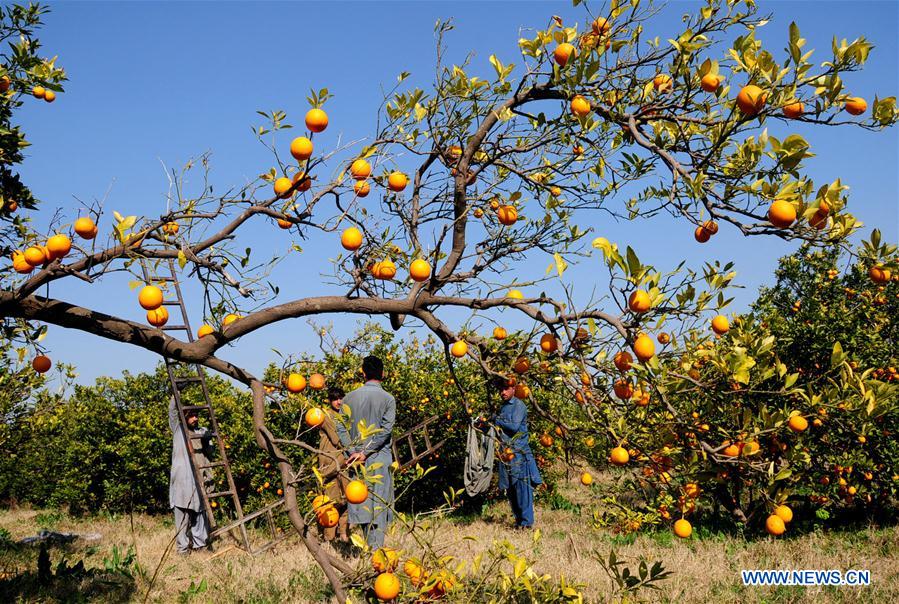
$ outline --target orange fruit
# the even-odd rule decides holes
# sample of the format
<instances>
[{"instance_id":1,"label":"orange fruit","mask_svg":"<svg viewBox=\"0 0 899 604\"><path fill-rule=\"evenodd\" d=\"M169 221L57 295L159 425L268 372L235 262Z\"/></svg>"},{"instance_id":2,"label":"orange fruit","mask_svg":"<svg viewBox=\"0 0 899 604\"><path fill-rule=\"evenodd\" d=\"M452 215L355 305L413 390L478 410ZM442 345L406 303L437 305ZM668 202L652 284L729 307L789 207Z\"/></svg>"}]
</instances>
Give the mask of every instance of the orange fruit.
<instances>
[{"instance_id":1,"label":"orange fruit","mask_svg":"<svg viewBox=\"0 0 899 604\"><path fill-rule=\"evenodd\" d=\"M627 464L630 458L628 451L623 447L619 446L614 448L610 452L610 460L612 464L620 466Z\"/></svg>"},{"instance_id":2,"label":"orange fruit","mask_svg":"<svg viewBox=\"0 0 899 604\"><path fill-rule=\"evenodd\" d=\"M507 336L507 330L502 327L496 327L493 331L493 337L498 340L504 340Z\"/></svg>"},{"instance_id":3,"label":"orange fruit","mask_svg":"<svg viewBox=\"0 0 899 604\"><path fill-rule=\"evenodd\" d=\"M664 74L657 74L653 79L653 85L656 90L661 92L665 92L669 91L673 89L673 81L670 75Z\"/></svg>"},{"instance_id":4,"label":"orange fruit","mask_svg":"<svg viewBox=\"0 0 899 604\"><path fill-rule=\"evenodd\" d=\"M305 172L297 172L292 178L292 184L300 183L296 186L296 190L302 192L308 191L311 187L312 183L312 177L307 176Z\"/></svg>"},{"instance_id":5,"label":"orange fruit","mask_svg":"<svg viewBox=\"0 0 899 604\"><path fill-rule=\"evenodd\" d=\"M795 119L803 115L804 111L804 104L800 101L794 100L786 105L782 108L783 114L786 118Z\"/></svg>"},{"instance_id":6,"label":"orange fruit","mask_svg":"<svg viewBox=\"0 0 899 604\"><path fill-rule=\"evenodd\" d=\"M422 566L412 560L407 560L404 565L403 568L404 573L408 576L413 586L418 587L426 580L427 574Z\"/></svg>"},{"instance_id":7,"label":"orange fruit","mask_svg":"<svg viewBox=\"0 0 899 604\"><path fill-rule=\"evenodd\" d=\"M766 520L765 526L768 533L773 536L779 536L783 534L786 529L784 521L778 516L772 513Z\"/></svg>"},{"instance_id":8,"label":"orange fruit","mask_svg":"<svg viewBox=\"0 0 899 604\"><path fill-rule=\"evenodd\" d=\"M522 292L517 289L510 289L507 293L506 298L517 300L523 300L524 297Z\"/></svg>"},{"instance_id":9,"label":"orange fruit","mask_svg":"<svg viewBox=\"0 0 899 604\"><path fill-rule=\"evenodd\" d=\"M0 78L0 93L4 93L8 91L10 87L11 83L9 76L5 75Z\"/></svg>"},{"instance_id":10,"label":"orange fruit","mask_svg":"<svg viewBox=\"0 0 899 604\"><path fill-rule=\"evenodd\" d=\"M539 437L539 442L542 446L547 447L551 447L553 444L553 439L548 433L544 433Z\"/></svg>"},{"instance_id":11,"label":"orange fruit","mask_svg":"<svg viewBox=\"0 0 899 604\"><path fill-rule=\"evenodd\" d=\"M72 245L71 241L67 235L61 234L57 234L50 237L47 242L47 247L50 252L51 259L61 258L65 257L71 249Z\"/></svg>"},{"instance_id":12,"label":"orange fruit","mask_svg":"<svg viewBox=\"0 0 899 604\"><path fill-rule=\"evenodd\" d=\"M740 455L741 447L737 444L728 444L723 450L723 455L730 457L736 457Z\"/></svg>"},{"instance_id":13,"label":"orange fruit","mask_svg":"<svg viewBox=\"0 0 899 604\"><path fill-rule=\"evenodd\" d=\"M673 530L676 536L680 538L685 539L690 537L692 533L692 527L689 521L685 519L681 518L675 522Z\"/></svg>"},{"instance_id":14,"label":"orange fruit","mask_svg":"<svg viewBox=\"0 0 899 604\"><path fill-rule=\"evenodd\" d=\"M523 400L530 398L531 394L531 389L527 385L523 384L519 384L515 386L514 396L517 398Z\"/></svg>"},{"instance_id":15,"label":"orange fruit","mask_svg":"<svg viewBox=\"0 0 899 604\"><path fill-rule=\"evenodd\" d=\"M169 235L173 235L177 234L180 228L177 222L168 222L162 225L162 229L165 234Z\"/></svg>"},{"instance_id":16,"label":"orange fruit","mask_svg":"<svg viewBox=\"0 0 899 604\"><path fill-rule=\"evenodd\" d=\"M18 250L15 250L12 255L13 267L19 274L26 274L32 272L35 267L26 261L24 253Z\"/></svg>"},{"instance_id":17,"label":"orange fruit","mask_svg":"<svg viewBox=\"0 0 899 604\"><path fill-rule=\"evenodd\" d=\"M803 417L799 415L794 415L789 418L788 424L790 429L797 433L802 432L806 430L808 426L808 421Z\"/></svg>"},{"instance_id":18,"label":"orange fruit","mask_svg":"<svg viewBox=\"0 0 899 604\"><path fill-rule=\"evenodd\" d=\"M782 228L787 228L796 220L797 214L795 207L790 203L783 200L775 200L769 208L767 215L769 220L775 227Z\"/></svg>"},{"instance_id":19,"label":"orange fruit","mask_svg":"<svg viewBox=\"0 0 899 604\"><path fill-rule=\"evenodd\" d=\"M349 482L345 488L345 495L348 502L355 504L362 504L368 497L368 487L362 480L354 480Z\"/></svg>"},{"instance_id":20,"label":"orange fruit","mask_svg":"<svg viewBox=\"0 0 899 604\"><path fill-rule=\"evenodd\" d=\"M371 557L373 569L378 572L392 572L397 568L399 561L398 553L393 548L381 547L374 551Z\"/></svg>"},{"instance_id":21,"label":"orange fruit","mask_svg":"<svg viewBox=\"0 0 899 604\"><path fill-rule=\"evenodd\" d=\"M365 159L359 158L354 161L351 165L350 170L352 178L356 180L365 180L371 173L371 165Z\"/></svg>"},{"instance_id":22,"label":"orange fruit","mask_svg":"<svg viewBox=\"0 0 899 604\"><path fill-rule=\"evenodd\" d=\"M556 63L561 67L565 67L571 57L575 56L576 53L575 48L572 44L565 42L558 45L553 52L553 57Z\"/></svg>"},{"instance_id":23,"label":"orange fruit","mask_svg":"<svg viewBox=\"0 0 899 604\"><path fill-rule=\"evenodd\" d=\"M359 197L365 197L369 194L371 190L371 186L366 180L360 180L355 182L353 188L355 194Z\"/></svg>"},{"instance_id":24,"label":"orange fruit","mask_svg":"<svg viewBox=\"0 0 899 604\"><path fill-rule=\"evenodd\" d=\"M529 360L525 357L518 357L515 362L513 366L513 370L520 375L528 372L530 368L530 364Z\"/></svg>"},{"instance_id":25,"label":"orange fruit","mask_svg":"<svg viewBox=\"0 0 899 604\"><path fill-rule=\"evenodd\" d=\"M160 307L163 301L163 294L160 288L153 285L146 285L139 291L139 303L145 310L154 310Z\"/></svg>"},{"instance_id":26,"label":"orange fruit","mask_svg":"<svg viewBox=\"0 0 899 604\"><path fill-rule=\"evenodd\" d=\"M775 509L774 514L780 518L786 524L792 521L793 517L793 512L788 506L784 505L780 505Z\"/></svg>"},{"instance_id":27,"label":"orange fruit","mask_svg":"<svg viewBox=\"0 0 899 604\"><path fill-rule=\"evenodd\" d=\"M42 247L32 246L26 249L23 255L25 261L33 267L37 266L44 263L46 259Z\"/></svg>"},{"instance_id":28,"label":"orange fruit","mask_svg":"<svg viewBox=\"0 0 899 604\"><path fill-rule=\"evenodd\" d=\"M239 319L241 316L233 313L229 313L224 317L222 322L223 326L227 326L233 323Z\"/></svg>"},{"instance_id":29,"label":"orange fruit","mask_svg":"<svg viewBox=\"0 0 899 604\"><path fill-rule=\"evenodd\" d=\"M401 585L398 577L392 573L386 572L379 574L374 583L374 591L377 598L383 602L391 601L397 598L400 592Z\"/></svg>"},{"instance_id":30,"label":"orange fruit","mask_svg":"<svg viewBox=\"0 0 899 604\"><path fill-rule=\"evenodd\" d=\"M309 378L308 382L309 386L312 390L322 390L325 386L325 378L322 374L318 373L313 373Z\"/></svg>"},{"instance_id":31,"label":"orange fruit","mask_svg":"<svg viewBox=\"0 0 899 604\"><path fill-rule=\"evenodd\" d=\"M305 421L308 426L313 427L317 427L321 425L324 421L325 417L323 410L317 407L312 407L306 412L305 417Z\"/></svg>"},{"instance_id":32,"label":"orange fruit","mask_svg":"<svg viewBox=\"0 0 899 604\"><path fill-rule=\"evenodd\" d=\"M700 226L711 235L715 235L719 229L718 223L712 220L707 220Z\"/></svg>"},{"instance_id":33,"label":"orange fruit","mask_svg":"<svg viewBox=\"0 0 899 604\"><path fill-rule=\"evenodd\" d=\"M396 274L396 266L389 258L374 264L372 272L377 279L390 280L394 278Z\"/></svg>"},{"instance_id":34,"label":"orange fruit","mask_svg":"<svg viewBox=\"0 0 899 604\"><path fill-rule=\"evenodd\" d=\"M614 382L613 387L614 392L617 397L624 400L630 399L633 395L633 386L628 379L619 379Z\"/></svg>"},{"instance_id":35,"label":"orange fruit","mask_svg":"<svg viewBox=\"0 0 899 604\"><path fill-rule=\"evenodd\" d=\"M863 114L867 108L867 103L862 97L852 97L846 101L845 110L853 116L857 116Z\"/></svg>"},{"instance_id":36,"label":"orange fruit","mask_svg":"<svg viewBox=\"0 0 899 604\"><path fill-rule=\"evenodd\" d=\"M572 149L572 153L576 156L581 156L584 152L584 147L580 145L574 145Z\"/></svg>"},{"instance_id":37,"label":"orange fruit","mask_svg":"<svg viewBox=\"0 0 899 604\"><path fill-rule=\"evenodd\" d=\"M737 105L742 112L748 116L754 116L762 110L768 96L758 86L750 84L742 88L738 94L736 101Z\"/></svg>"},{"instance_id":38,"label":"orange fruit","mask_svg":"<svg viewBox=\"0 0 899 604\"><path fill-rule=\"evenodd\" d=\"M79 217L74 224L74 229L77 234L84 239L89 240L93 239L97 233L97 227L91 218L87 217Z\"/></svg>"},{"instance_id":39,"label":"orange fruit","mask_svg":"<svg viewBox=\"0 0 899 604\"><path fill-rule=\"evenodd\" d=\"M458 340L451 345L450 351L452 355L457 358L460 358L466 355L468 350L468 344L462 340Z\"/></svg>"},{"instance_id":40,"label":"orange fruit","mask_svg":"<svg viewBox=\"0 0 899 604\"><path fill-rule=\"evenodd\" d=\"M277 219L277 223L280 228L285 230L289 229L294 225L290 221L282 219Z\"/></svg>"},{"instance_id":41,"label":"orange fruit","mask_svg":"<svg viewBox=\"0 0 899 604\"><path fill-rule=\"evenodd\" d=\"M602 17L597 17L592 24L592 29L594 34L600 36L604 35L609 33L611 26L610 22L606 18Z\"/></svg>"},{"instance_id":42,"label":"orange fruit","mask_svg":"<svg viewBox=\"0 0 899 604\"><path fill-rule=\"evenodd\" d=\"M587 472L583 472L580 477L580 481L583 485L588 486L592 484L593 482L593 478L591 474Z\"/></svg>"},{"instance_id":43,"label":"orange fruit","mask_svg":"<svg viewBox=\"0 0 899 604\"><path fill-rule=\"evenodd\" d=\"M214 333L214 328L207 324L203 324L198 330L197 334L199 339L207 335Z\"/></svg>"},{"instance_id":44,"label":"orange fruit","mask_svg":"<svg viewBox=\"0 0 899 604\"><path fill-rule=\"evenodd\" d=\"M305 116L305 126L312 132L319 133L325 130L328 125L328 117L326 112L318 108L313 108L308 111Z\"/></svg>"},{"instance_id":45,"label":"orange fruit","mask_svg":"<svg viewBox=\"0 0 899 604\"><path fill-rule=\"evenodd\" d=\"M688 497L696 499L700 494L701 490L698 484L694 483L689 483L685 485L685 493Z\"/></svg>"},{"instance_id":46,"label":"orange fruit","mask_svg":"<svg viewBox=\"0 0 899 604\"><path fill-rule=\"evenodd\" d=\"M889 270L879 266L871 266L868 271L869 278L876 284L884 284L890 281L891 277L891 274Z\"/></svg>"},{"instance_id":47,"label":"orange fruit","mask_svg":"<svg viewBox=\"0 0 899 604\"><path fill-rule=\"evenodd\" d=\"M51 103L55 101L56 95L55 91L50 90L46 90L43 97L46 102Z\"/></svg>"},{"instance_id":48,"label":"orange fruit","mask_svg":"<svg viewBox=\"0 0 899 604\"><path fill-rule=\"evenodd\" d=\"M809 225L815 228L820 230L825 228L827 224L828 220L828 215L819 211L814 214L808 219Z\"/></svg>"},{"instance_id":49,"label":"orange fruit","mask_svg":"<svg viewBox=\"0 0 899 604\"><path fill-rule=\"evenodd\" d=\"M664 345L668 344L671 340L671 338L669 334L665 332L660 332L657 337L657 341L661 344Z\"/></svg>"},{"instance_id":50,"label":"orange fruit","mask_svg":"<svg viewBox=\"0 0 899 604\"><path fill-rule=\"evenodd\" d=\"M578 117L583 117L589 114L591 110L591 106L588 100L581 95L575 95L570 102L570 109L573 114Z\"/></svg>"},{"instance_id":51,"label":"orange fruit","mask_svg":"<svg viewBox=\"0 0 899 604\"><path fill-rule=\"evenodd\" d=\"M333 507L330 498L326 495L320 494L313 498L312 504L312 508L317 514L323 510L327 507Z\"/></svg>"},{"instance_id":52,"label":"orange fruit","mask_svg":"<svg viewBox=\"0 0 899 604\"><path fill-rule=\"evenodd\" d=\"M410 266L409 272L412 279L417 282L422 282L428 279L431 274L431 265L425 260L420 258L413 261Z\"/></svg>"},{"instance_id":53,"label":"orange fruit","mask_svg":"<svg viewBox=\"0 0 899 604\"><path fill-rule=\"evenodd\" d=\"M44 87L40 86L35 86L32 91L32 95L36 98L43 99L47 90Z\"/></svg>"},{"instance_id":54,"label":"orange fruit","mask_svg":"<svg viewBox=\"0 0 899 604\"><path fill-rule=\"evenodd\" d=\"M633 361L633 358L629 352L622 350L617 353L613 358L613 362L616 368L621 372L625 372L629 370Z\"/></svg>"},{"instance_id":55,"label":"orange fruit","mask_svg":"<svg viewBox=\"0 0 899 604\"><path fill-rule=\"evenodd\" d=\"M288 375L285 385L288 391L292 393L298 393L302 391L306 388L307 382L304 376L296 373L292 373Z\"/></svg>"},{"instance_id":56,"label":"orange fruit","mask_svg":"<svg viewBox=\"0 0 899 604\"><path fill-rule=\"evenodd\" d=\"M497 211L497 215L500 223L506 226L514 225L517 221L518 215L516 208L510 205L501 205Z\"/></svg>"},{"instance_id":57,"label":"orange fruit","mask_svg":"<svg viewBox=\"0 0 899 604\"><path fill-rule=\"evenodd\" d=\"M169 314L166 308L162 306L153 310L147 310L147 319L148 323L156 327L161 327L166 324L169 318Z\"/></svg>"},{"instance_id":58,"label":"orange fruit","mask_svg":"<svg viewBox=\"0 0 899 604\"><path fill-rule=\"evenodd\" d=\"M633 349L636 356L641 362L647 362L655 355L655 346L651 338L645 334L640 334L636 339L633 345Z\"/></svg>"},{"instance_id":59,"label":"orange fruit","mask_svg":"<svg viewBox=\"0 0 899 604\"><path fill-rule=\"evenodd\" d=\"M649 295L644 290L636 290L629 296L628 305L630 310L635 313L643 313L649 310L651 303Z\"/></svg>"},{"instance_id":60,"label":"orange fruit","mask_svg":"<svg viewBox=\"0 0 899 604\"><path fill-rule=\"evenodd\" d=\"M298 161L304 161L309 159L313 153L313 143L308 137L297 137L291 142L290 149L291 155Z\"/></svg>"},{"instance_id":61,"label":"orange fruit","mask_svg":"<svg viewBox=\"0 0 899 604\"><path fill-rule=\"evenodd\" d=\"M393 171L388 177L388 187L391 191L400 192L404 190L408 183L408 178L403 172Z\"/></svg>"},{"instance_id":62,"label":"orange fruit","mask_svg":"<svg viewBox=\"0 0 899 604\"><path fill-rule=\"evenodd\" d=\"M702 77L700 85L701 85L702 90L712 93L717 91L720 86L721 82L720 76L709 73Z\"/></svg>"},{"instance_id":63,"label":"orange fruit","mask_svg":"<svg viewBox=\"0 0 899 604\"><path fill-rule=\"evenodd\" d=\"M284 177L280 177L274 181L273 185L273 189L276 196L280 198L285 198L291 188L293 184L290 178Z\"/></svg>"},{"instance_id":64,"label":"orange fruit","mask_svg":"<svg viewBox=\"0 0 899 604\"><path fill-rule=\"evenodd\" d=\"M349 227L341 234L341 244L346 250L353 251L357 250L362 245L363 237L362 233L357 227Z\"/></svg>"},{"instance_id":65,"label":"orange fruit","mask_svg":"<svg viewBox=\"0 0 899 604\"><path fill-rule=\"evenodd\" d=\"M325 528L330 528L336 526L339 520L339 512L334 506L330 505L325 507L319 512L317 514L318 523Z\"/></svg>"},{"instance_id":66,"label":"orange fruit","mask_svg":"<svg viewBox=\"0 0 899 604\"><path fill-rule=\"evenodd\" d=\"M711 234L709 231L702 226L698 226L694 232L694 237L697 242L704 243L710 240Z\"/></svg>"},{"instance_id":67,"label":"orange fruit","mask_svg":"<svg viewBox=\"0 0 899 604\"><path fill-rule=\"evenodd\" d=\"M714 332L719 335L722 335L728 332L730 328L728 318L722 315L718 315L711 320L711 327Z\"/></svg>"},{"instance_id":68,"label":"orange fruit","mask_svg":"<svg viewBox=\"0 0 899 604\"><path fill-rule=\"evenodd\" d=\"M43 355L38 355L33 359L32 364L32 368L38 373L46 373L51 368L52 364L51 360L47 356Z\"/></svg>"},{"instance_id":69,"label":"orange fruit","mask_svg":"<svg viewBox=\"0 0 899 604\"><path fill-rule=\"evenodd\" d=\"M558 342L556 338L553 334L545 334L541 337L540 344L541 349L546 353L551 354L558 350Z\"/></svg>"}]
</instances>

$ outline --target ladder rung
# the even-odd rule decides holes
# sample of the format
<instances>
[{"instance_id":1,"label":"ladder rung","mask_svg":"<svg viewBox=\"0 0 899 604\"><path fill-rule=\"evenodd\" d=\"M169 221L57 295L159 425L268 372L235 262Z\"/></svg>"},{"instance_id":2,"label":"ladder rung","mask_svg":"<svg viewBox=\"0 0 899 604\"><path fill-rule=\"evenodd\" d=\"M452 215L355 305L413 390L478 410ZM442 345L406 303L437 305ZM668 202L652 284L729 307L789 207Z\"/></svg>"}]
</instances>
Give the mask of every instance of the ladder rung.
<instances>
[{"instance_id":1,"label":"ladder rung","mask_svg":"<svg viewBox=\"0 0 899 604\"><path fill-rule=\"evenodd\" d=\"M174 300L167 300L162 302L163 307L164 306L178 306L181 304L180 301Z\"/></svg>"},{"instance_id":2,"label":"ladder rung","mask_svg":"<svg viewBox=\"0 0 899 604\"><path fill-rule=\"evenodd\" d=\"M207 405L186 405L181 407L182 412L200 410L209 410L211 406Z\"/></svg>"},{"instance_id":3,"label":"ladder rung","mask_svg":"<svg viewBox=\"0 0 899 604\"><path fill-rule=\"evenodd\" d=\"M177 330L190 331L187 326L183 325L174 325L168 326L169 325L161 327L161 330L166 331L173 331Z\"/></svg>"},{"instance_id":4,"label":"ladder rung","mask_svg":"<svg viewBox=\"0 0 899 604\"><path fill-rule=\"evenodd\" d=\"M192 383L201 382L203 379L198 376L194 376L192 377L175 377L174 380L176 384L185 383Z\"/></svg>"},{"instance_id":5,"label":"ladder rung","mask_svg":"<svg viewBox=\"0 0 899 604\"><path fill-rule=\"evenodd\" d=\"M207 469L226 465L224 461L218 461L217 462L209 463L211 464L197 466L198 469Z\"/></svg>"},{"instance_id":6,"label":"ladder rung","mask_svg":"<svg viewBox=\"0 0 899 604\"><path fill-rule=\"evenodd\" d=\"M213 493L207 495L207 498L211 499L216 498L227 496L231 496L235 494L234 493L233 491L227 490L229 491L225 491Z\"/></svg>"},{"instance_id":7,"label":"ladder rung","mask_svg":"<svg viewBox=\"0 0 899 604\"><path fill-rule=\"evenodd\" d=\"M190 435L190 439L194 440L198 440L206 438L207 438L211 439L219 437L216 433L212 432L208 432L204 435Z\"/></svg>"}]
</instances>

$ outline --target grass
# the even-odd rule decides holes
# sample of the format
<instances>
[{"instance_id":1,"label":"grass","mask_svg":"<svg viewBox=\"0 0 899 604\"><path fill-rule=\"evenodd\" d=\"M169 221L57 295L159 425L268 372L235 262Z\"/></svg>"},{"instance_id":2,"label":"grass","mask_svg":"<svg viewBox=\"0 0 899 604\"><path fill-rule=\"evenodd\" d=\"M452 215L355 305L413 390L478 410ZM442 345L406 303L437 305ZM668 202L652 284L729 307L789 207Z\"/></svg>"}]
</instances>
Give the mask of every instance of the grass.
<instances>
[{"instance_id":1,"label":"grass","mask_svg":"<svg viewBox=\"0 0 899 604\"><path fill-rule=\"evenodd\" d=\"M899 527L859 528L852 531L818 531L777 540L765 538L749 540L715 531L696 530L691 541L676 540L667 529L623 536L591 527L589 514L574 505L545 506L537 509L537 522L543 536L535 543L530 534L510 530L509 506L501 502L487 508L486 520L473 517L439 521L439 546L463 560L470 560L499 540L507 540L536 561L535 570L582 584L586 602L614 602L614 584L593 554L607 558L612 549L633 567L640 558L660 562L673 574L660 584L661 590L641 592L640 597L659 602L823 603L899 601ZM0 539L0 601L116 601L182 602L251 603L297 602L327 602L332 598L329 586L303 546L294 538L257 558L219 544L216 555L201 554L181 559L169 553L160 566L158 577L150 590L150 580L172 538L172 521L169 517L100 515L80 520L52 510L0 510L0 538L8 533L10 540ZM873 585L855 588L743 587L740 581L740 569L851 569L870 569ZM102 534L100 543L54 547L48 550L50 570L62 570L49 579L38 580L38 548L18 546L12 542L49 526L58 531ZM411 538L396 535L387 545L414 550ZM80 560L85 567L72 572ZM133 559L128 561L127 551L133 550Z\"/></svg>"}]
</instances>

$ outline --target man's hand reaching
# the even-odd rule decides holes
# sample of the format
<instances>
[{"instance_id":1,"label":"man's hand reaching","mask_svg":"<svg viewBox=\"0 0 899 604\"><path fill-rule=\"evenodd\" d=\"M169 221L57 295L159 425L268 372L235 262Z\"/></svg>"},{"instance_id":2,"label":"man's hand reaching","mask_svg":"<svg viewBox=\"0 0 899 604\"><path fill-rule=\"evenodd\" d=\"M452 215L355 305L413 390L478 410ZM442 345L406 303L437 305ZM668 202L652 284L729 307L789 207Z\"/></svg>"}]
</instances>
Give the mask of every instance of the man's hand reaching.
<instances>
[{"instance_id":1,"label":"man's hand reaching","mask_svg":"<svg viewBox=\"0 0 899 604\"><path fill-rule=\"evenodd\" d=\"M346 460L346 465L348 466L352 465L356 463L363 463L366 461L366 457L364 453L360 452L356 452L349 455Z\"/></svg>"}]
</instances>

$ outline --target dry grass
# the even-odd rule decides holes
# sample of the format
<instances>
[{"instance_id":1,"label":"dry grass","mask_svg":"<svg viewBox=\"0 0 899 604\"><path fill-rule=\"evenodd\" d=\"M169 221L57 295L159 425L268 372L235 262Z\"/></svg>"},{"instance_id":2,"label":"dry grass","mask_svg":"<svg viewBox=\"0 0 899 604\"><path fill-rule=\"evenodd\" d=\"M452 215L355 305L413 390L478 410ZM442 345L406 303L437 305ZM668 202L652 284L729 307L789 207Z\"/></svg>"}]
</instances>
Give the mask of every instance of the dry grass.
<instances>
[{"instance_id":1,"label":"dry grass","mask_svg":"<svg viewBox=\"0 0 899 604\"><path fill-rule=\"evenodd\" d=\"M484 520L439 520L439 548L469 561L497 540L508 540L534 560L537 572L561 575L583 585L584 598L590 602L614 601L613 584L591 552L607 555L613 547L621 558L659 560L675 574L662 584L662 591L640 594L648 600L670 602L889 602L899 600L899 527L848 532L808 534L781 540L747 541L729 536L715 536L683 542L673 539L668 531L624 537L591 528L589 515L577 516L570 512L539 509L536 517L542 536L536 543L530 534L510 530L507 506L498 505L490 509ZM328 600L326 583L305 549L293 538L270 552L254 558L221 545L213 558L205 554L181 559L169 553L149 594L150 602L174 602L180 599L201 602L318 602ZM124 550L134 545L140 566L151 576L171 541L172 523L168 518L143 516L129 517L74 519L63 516L52 529L79 533L98 532L104 537L95 547L71 547L66 554L70 560L84 559L87 567L101 567L115 545ZM869 588L770 588L742 587L738 571L745 569L870 569L873 583ZM0 526L16 539L35 533L45 521L35 510L0 511ZM137 576L131 601L143 601L150 583L145 576ZM205 578L207 590L191 599L182 594ZM389 545L417 551L408 537L395 536ZM21 556L19 566L2 570L22 572L32 561ZM54 567L63 554L56 549L51 556ZM0 594L0 601L11 599Z\"/></svg>"}]
</instances>

